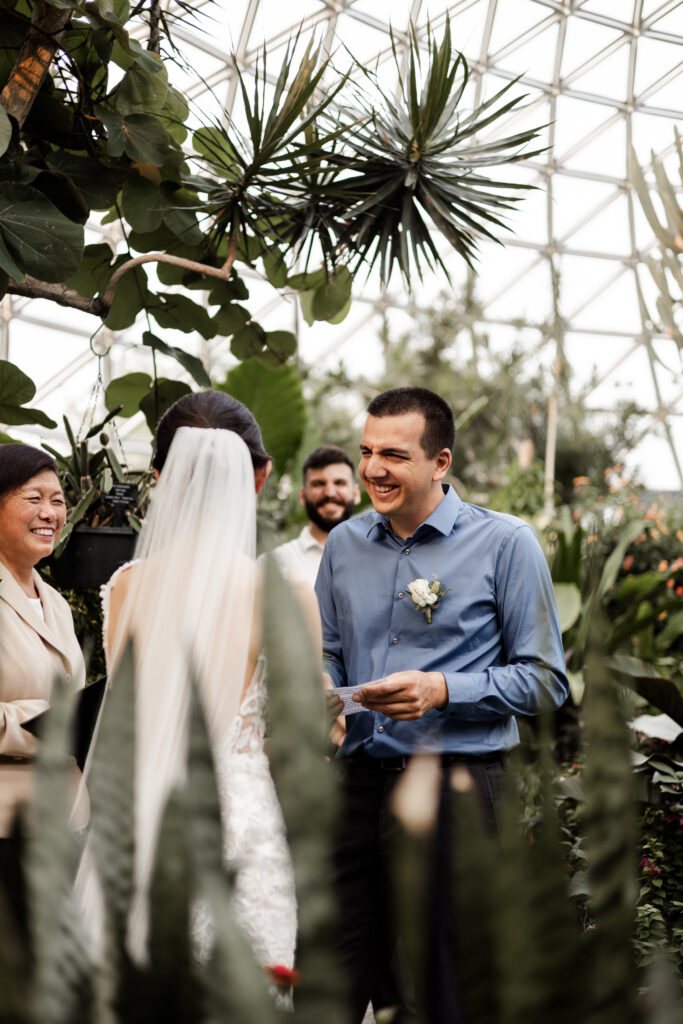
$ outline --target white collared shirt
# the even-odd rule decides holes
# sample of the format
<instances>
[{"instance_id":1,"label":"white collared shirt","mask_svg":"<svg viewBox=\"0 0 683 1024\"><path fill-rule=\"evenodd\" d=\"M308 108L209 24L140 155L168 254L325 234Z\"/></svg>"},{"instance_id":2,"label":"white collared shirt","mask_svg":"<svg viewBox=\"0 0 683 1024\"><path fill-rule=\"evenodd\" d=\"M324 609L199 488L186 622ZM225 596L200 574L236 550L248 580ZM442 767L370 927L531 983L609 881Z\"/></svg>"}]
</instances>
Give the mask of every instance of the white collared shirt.
<instances>
[{"instance_id":1,"label":"white collared shirt","mask_svg":"<svg viewBox=\"0 0 683 1024\"><path fill-rule=\"evenodd\" d=\"M313 536L308 525L303 528L298 537L275 548L271 553L275 558L279 568L286 577L290 575L306 580L312 586L314 585L324 548Z\"/></svg>"}]
</instances>

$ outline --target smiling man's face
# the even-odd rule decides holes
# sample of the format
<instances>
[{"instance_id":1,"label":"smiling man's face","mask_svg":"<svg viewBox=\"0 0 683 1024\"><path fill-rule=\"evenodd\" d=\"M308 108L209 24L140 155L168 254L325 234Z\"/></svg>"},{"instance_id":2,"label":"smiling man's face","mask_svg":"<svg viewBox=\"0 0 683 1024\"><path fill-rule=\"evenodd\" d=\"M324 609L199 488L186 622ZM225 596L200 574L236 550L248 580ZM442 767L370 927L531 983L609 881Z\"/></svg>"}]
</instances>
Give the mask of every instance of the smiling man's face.
<instances>
[{"instance_id":1,"label":"smiling man's face","mask_svg":"<svg viewBox=\"0 0 683 1024\"><path fill-rule=\"evenodd\" d=\"M411 412L402 415L381 417L369 416L363 433L359 474L376 510L388 517L394 530L402 537L408 537L434 510L443 496L441 482L451 463L451 453L445 448L430 459L421 444L425 429L425 418L421 412Z\"/></svg>"},{"instance_id":2,"label":"smiling man's face","mask_svg":"<svg viewBox=\"0 0 683 1024\"><path fill-rule=\"evenodd\" d=\"M334 526L350 517L360 498L359 492L350 467L343 463L334 463L321 468L311 468L307 470L305 484L301 491L301 501L305 508L310 521L324 533L328 533Z\"/></svg>"}]
</instances>

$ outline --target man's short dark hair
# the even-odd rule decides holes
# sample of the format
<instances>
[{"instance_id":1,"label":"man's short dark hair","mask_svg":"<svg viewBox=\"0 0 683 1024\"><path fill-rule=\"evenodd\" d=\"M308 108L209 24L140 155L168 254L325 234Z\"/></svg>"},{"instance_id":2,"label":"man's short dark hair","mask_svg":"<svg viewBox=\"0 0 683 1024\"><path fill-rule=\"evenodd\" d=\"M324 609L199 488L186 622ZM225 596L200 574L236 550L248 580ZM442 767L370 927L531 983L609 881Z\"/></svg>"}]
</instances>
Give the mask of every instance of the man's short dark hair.
<instances>
[{"instance_id":1,"label":"man's short dark hair","mask_svg":"<svg viewBox=\"0 0 683 1024\"><path fill-rule=\"evenodd\" d=\"M444 399L437 394L427 389L418 387L405 387L387 390L376 396L370 403L367 409L368 414L377 417L404 415L415 412L421 413L425 420L425 429L421 438L421 444L428 458L434 458L444 447L452 452L455 439L455 429L452 411Z\"/></svg>"},{"instance_id":2,"label":"man's short dark hair","mask_svg":"<svg viewBox=\"0 0 683 1024\"><path fill-rule=\"evenodd\" d=\"M344 449L337 446L328 445L318 447L307 456L303 464L302 471L303 483L306 484L306 477L308 470L325 468L329 465L338 464L346 464L351 470L353 476L355 472L355 468L351 459Z\"/></svg>"}]
</instances>

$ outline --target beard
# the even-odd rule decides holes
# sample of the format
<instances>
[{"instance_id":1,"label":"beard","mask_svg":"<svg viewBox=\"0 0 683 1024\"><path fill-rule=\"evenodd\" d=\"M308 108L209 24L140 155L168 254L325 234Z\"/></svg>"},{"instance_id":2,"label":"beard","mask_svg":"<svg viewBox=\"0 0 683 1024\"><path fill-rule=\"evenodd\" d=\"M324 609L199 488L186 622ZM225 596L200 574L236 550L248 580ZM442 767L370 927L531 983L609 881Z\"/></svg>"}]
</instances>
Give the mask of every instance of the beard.
<instances>
[{"instance_id":1,"label":"beard","mask_svg":"<svg viewBox=\"0 0 683 1024\"><path fill-rule=\"evenodd\" d=\"M319 506L305 499L304 506L309 520L322 531L329 533L336 525L347 520L352 514L356 504L352 501L345 504L336 505L336 509L341 511L337 518L328 518L323 516L319 510L320 507L328 502L321 502Z\"/></svg>"}]
</instances>

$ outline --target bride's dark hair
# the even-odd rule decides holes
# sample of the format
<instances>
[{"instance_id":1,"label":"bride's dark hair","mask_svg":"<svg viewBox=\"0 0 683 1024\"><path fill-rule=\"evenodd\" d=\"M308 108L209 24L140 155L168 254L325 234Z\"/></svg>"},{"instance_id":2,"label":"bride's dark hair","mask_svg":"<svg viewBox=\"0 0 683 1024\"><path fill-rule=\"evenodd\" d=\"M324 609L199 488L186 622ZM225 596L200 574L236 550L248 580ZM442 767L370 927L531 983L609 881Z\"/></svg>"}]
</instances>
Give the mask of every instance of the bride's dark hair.
<instances>
[{"instance_id":1,"label":"bride's dark hair","mask_svg":"<svg viewBox=\"0 0 683 1024\"><path fill-rule=\"evenodd\" d=\"M171 443L176 432L180 427L215 428L229 430L239 435L248 447L253 467L257 469L267 464L270 458L264 447L260 429L252 413L237 399L221 391L205 391L185 395L170 407L159 422L155 436L153 467L160 473L166 460Z\"/></svg>"}]
</instances>

